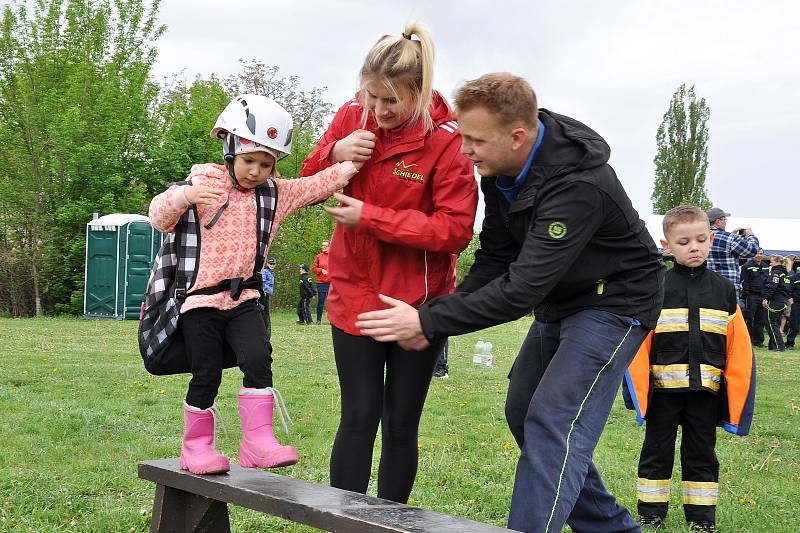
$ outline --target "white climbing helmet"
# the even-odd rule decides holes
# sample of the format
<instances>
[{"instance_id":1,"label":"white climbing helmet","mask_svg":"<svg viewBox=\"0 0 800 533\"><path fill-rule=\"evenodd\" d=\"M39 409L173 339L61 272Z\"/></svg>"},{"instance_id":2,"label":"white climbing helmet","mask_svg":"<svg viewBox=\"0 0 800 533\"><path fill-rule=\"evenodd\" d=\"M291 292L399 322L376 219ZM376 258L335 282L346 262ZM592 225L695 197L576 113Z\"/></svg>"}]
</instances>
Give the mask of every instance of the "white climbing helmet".
<instances>
[{"instance_id":1,"label":"white climbing helmet","mask_svg":"<svg viewBox=\"0 0 800 533\"><path fill-rule=\"evenodd\" d=\"M252 94L244 94L236 97L230 102L219 116L209 135L224 138L223 151L226 160L232 160L236 154L257 151L265 151L278 159L291 153L293 122L290 114L281 106L271 99L264 96Z\"/></svg>"}]
</instances>

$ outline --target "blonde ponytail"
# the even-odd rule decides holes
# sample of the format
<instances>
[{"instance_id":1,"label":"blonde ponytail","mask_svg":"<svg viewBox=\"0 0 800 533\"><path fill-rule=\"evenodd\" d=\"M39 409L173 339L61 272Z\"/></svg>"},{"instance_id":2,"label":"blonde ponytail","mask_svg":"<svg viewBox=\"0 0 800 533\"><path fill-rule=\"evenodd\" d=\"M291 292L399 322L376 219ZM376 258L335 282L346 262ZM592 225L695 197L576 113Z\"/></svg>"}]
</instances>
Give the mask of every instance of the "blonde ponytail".
<instances>
[{"instance_id":1,"label":"blonde ponytail","mask_svg":"<svg viewBox=\"0 0 800 533\"><path fill-rule=\"evenodd\" d=\"M411 118L412 121L422 120L425 132L431 131L434 126L429 110L433 95L433 66L435 58L435 50L432 36L427 29L416 23L407 23L402 36L385 35L376 43L368 53L360 72L360 100L365 103L365 87L370 83L377 82L382 83L396 95L398 84L407 87L416 101ZM362 122L366 122L368 111L365 104Z\"/></svg>"}]
</instances>

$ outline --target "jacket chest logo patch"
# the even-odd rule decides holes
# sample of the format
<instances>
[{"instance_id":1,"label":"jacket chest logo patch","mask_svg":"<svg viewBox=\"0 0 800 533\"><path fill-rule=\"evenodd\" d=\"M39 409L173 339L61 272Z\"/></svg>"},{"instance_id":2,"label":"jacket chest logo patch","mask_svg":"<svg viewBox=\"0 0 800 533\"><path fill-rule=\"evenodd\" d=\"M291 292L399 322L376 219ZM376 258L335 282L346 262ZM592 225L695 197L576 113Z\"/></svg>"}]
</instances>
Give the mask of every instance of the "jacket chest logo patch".
<instances>
[{"instance_id":1,"label":"jacket chest logo patch","mask_svg":"<svg viewBox=\"0 0 800 533\"><path fill-rule=\"evenodd\" d=\"M399 160L396 164L392 172L392 174L405 181L409 181L419 183L424 183L426 177L421 173L410 170L420 165L414 163L406 164L404 160Z\"/></svg>"},{"instance_id":2,"label":"jacket chest logo patch","mask_svg":"<svg viewBox=\"0 0 800 533\"><path fill-rule=\"evenodd\" d=\"M566 236L567 232L567 227L562 221L556 221L551 223L548 227L548 233L552 238L556 239L560 239Z\"/></svg>"}]
</instances>

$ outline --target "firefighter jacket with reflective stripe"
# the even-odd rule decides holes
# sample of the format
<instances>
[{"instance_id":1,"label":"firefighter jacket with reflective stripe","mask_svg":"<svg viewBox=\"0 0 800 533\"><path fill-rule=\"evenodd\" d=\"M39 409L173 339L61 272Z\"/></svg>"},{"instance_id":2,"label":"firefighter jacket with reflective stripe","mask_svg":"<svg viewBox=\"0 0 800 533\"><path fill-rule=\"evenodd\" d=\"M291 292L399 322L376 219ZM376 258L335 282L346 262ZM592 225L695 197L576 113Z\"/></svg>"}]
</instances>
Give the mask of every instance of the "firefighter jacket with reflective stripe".
<instances>
[{"instance_id":1,"label":"firefighter jacket with reflective stripe","mask_svg":"<svg viewBox=\"0 0 800 533\"><path fill-rule=\"evenodd\" d=\"M772 267L769 275L764 286L763 294L763 298L768 300L769 309L773 311L781 311L785 309L787 305L787 301L792 297L792 285L791 280L785 268L781 265L777 265Z\"/></svg>"},{"instance_id":2,"label":"firefighter jacket with reflective stripe","mask_svg":"<svg viewBox=\"0 0 800 533\"><path fill-rule=\"evenodd\" d=\"M752 418L755 390L755 359L748 332L741 311L738 307L733 283L717 273L707 269L705 264L694 269L677 264L665 276L664 304L655 330L648 335L626 373L626 384L640 424L647 418L647 407L653 392L675 393L704 390L720 395L720 425L730 432L739 435L747 435Z\"/></svg>"},{"instance_id":3,"label":"firefighter jacket with reflective stripe","mask_svg":"<svg viewBox=\"0 0 800 533\"><path fill-rule=\"evenodd\" d=\"M742 298L762 298L762 291L770 270L769 263L766 261L756 262L753 258L744 264L741 269L742 293Z\"/></svg>"},{"instance_id":4,"label":"firefighter jacket with reflective stripe","mask_svg":"<svg viewBox=\"0 0 800 533\"><path fill-rule=\"evenodd\" d=\"M800 304L800 270L791 275L792 289L791 293L795 304Z\"/></svg>"}]
</instances>

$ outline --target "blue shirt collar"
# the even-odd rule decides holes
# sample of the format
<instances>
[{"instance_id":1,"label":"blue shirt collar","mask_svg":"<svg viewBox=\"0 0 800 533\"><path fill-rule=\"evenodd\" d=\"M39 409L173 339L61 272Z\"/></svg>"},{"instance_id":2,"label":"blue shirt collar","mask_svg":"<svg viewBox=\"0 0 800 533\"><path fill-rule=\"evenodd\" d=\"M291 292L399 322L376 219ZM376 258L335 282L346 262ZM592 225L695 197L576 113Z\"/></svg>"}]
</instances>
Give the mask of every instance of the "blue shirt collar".
<instances>
[{"instance_id":1,"label":"blue shirt collar","mask_svg":"<svg viewBox=\"0 0 800 533\"><path fill-rule=\"evenodd\" d=\"M497 176L495 183L497 188L509 203L513 202L516 198L522 185L526 179L533 162L535 156L542 142L545 131L545 126L543 122L539 121L537 132L537 139L528 157L524 166L519 174L514 179L510 176Z\"/></svg>"}]
</instances>

